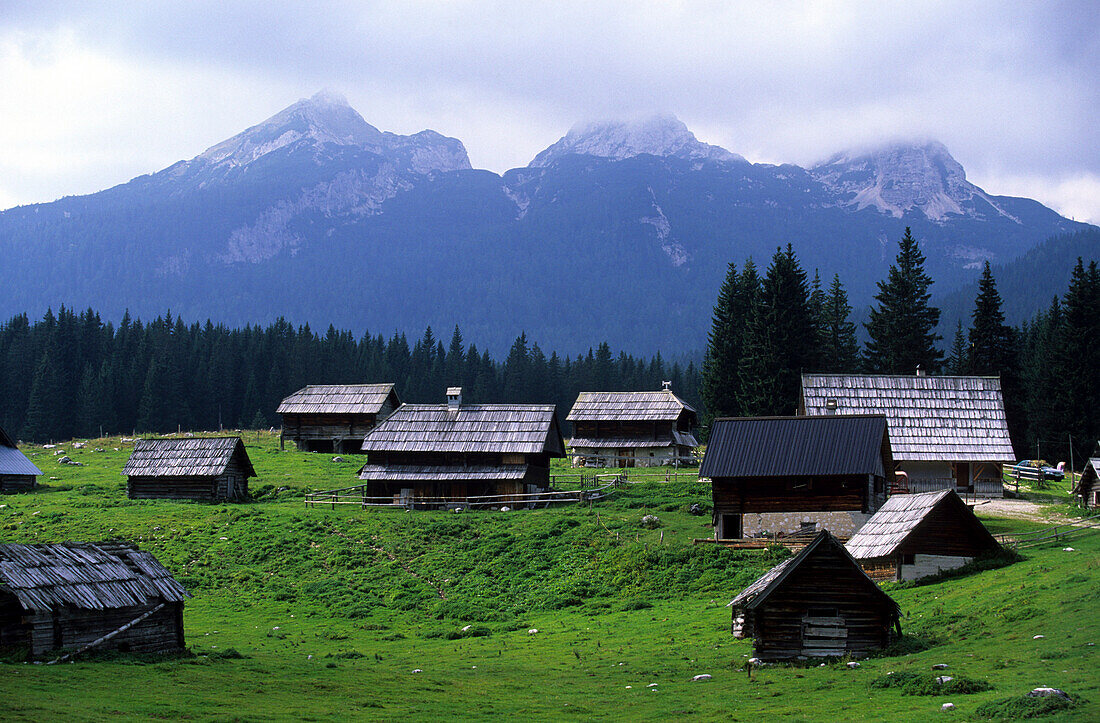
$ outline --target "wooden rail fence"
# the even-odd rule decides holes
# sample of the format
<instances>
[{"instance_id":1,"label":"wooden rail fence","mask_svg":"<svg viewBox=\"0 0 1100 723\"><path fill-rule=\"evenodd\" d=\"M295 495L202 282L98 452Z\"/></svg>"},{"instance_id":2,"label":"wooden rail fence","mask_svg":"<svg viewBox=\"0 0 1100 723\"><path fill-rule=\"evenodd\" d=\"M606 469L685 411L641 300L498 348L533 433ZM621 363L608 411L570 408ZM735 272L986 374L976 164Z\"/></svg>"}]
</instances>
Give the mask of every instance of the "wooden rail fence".
<instances>
[{"instance_id":1,"label":"wooden rail fence","mask_svg":"<svg viewBox=\"0 0 1100 723\"><path fill-rule=\"evenodd\" d=\"M999 543L1006 547L1017 549L1023 549L1045 544L1066 542L1096 532L1100 529L1100 514L1096 514L1077 521L1053 526L1032 532L1022 533L1007 533L995 535Z\"/></svg>"}]
</instances>

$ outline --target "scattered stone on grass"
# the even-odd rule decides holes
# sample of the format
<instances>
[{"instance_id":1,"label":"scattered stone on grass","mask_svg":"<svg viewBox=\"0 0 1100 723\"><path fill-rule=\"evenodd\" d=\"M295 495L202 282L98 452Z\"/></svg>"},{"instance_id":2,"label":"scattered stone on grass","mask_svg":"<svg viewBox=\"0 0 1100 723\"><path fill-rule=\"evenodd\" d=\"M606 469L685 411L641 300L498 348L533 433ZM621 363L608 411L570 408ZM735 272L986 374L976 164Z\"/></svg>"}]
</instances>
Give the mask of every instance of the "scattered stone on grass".
<instances>
[{"instance_id":1,"label":"scattered stone on grass","mask_svg":"<svg viewBox=\"0 0 1100 723\"><path fill-rule=\"evenodd\" d=\"M1033 640L1045 639L1045 636L1040 634L1038 635L1033 636Z\"/></svg>"},{"instance_id":2,"label":"scattered stone on grass","mask_svg":"<svg viewBox=\"0 0 1100 723\"><path fill-rule=\"evenodd\" d=\"M712 679L712 675L708 674L701 674L693 676L692 681L704 681Z\"/></svg>"},{"instance_id":3,"label":"scattered stone on grass","mask_svg":"<svg viewBox=\"0 0 1100 723\"><path fill-rule=\"evenodd\" d=\"M860 663L858 662L853 661L847 663L847 668L851 669L855 669L860 667Z\"/></svg>"},{"instance_id":4,"label":"scattered stone on grass","mask_svg":"<svg viewBox=\"0 0 1100 723\"><path fill-rule=\"evenodd\" d=\"M944 703L941 707L941 711L947 712L955 710L956 706L952 703L948 702L949 703Z\"/></svg>"},{"instance_id":5,"label":"scattered stone on grass","mask_svg":"<svg viewBox=\"0 0 1100 723\"><path fill-rule=\"evenodd\" d=\"M951 676L939 676L935 679L937 684L943 685L955 679Z\"/></svg>"},{"instance_id":6,"label":"scattered stone on grass","mask_svg":"<svg viewBox=\"0 0 1100 723\"><path fill-rule=\"evenodd\" d=\"M334 456L331 461L334 463L341 463L345 462L344 458L343 458L339 456Z\"/></svg>"},{"instance_id":7,"label":"scattered stone on grass","mask_svg":"<svg viewBox=\"0 0 1100 723\"><path fill-rule=\"evenodd\" d=\"M507 506L502 506L500 509L501 512L510 512L511 508Z\"/></svg>"},{"instance_id":8,"label":"scattered stone on grass","mask_svg":"<svg viewBox=\"0 0 1100 723\"><path fill-rule=\"evenodd\" d=\"M945 670L949 668L948 664L943 663L932 664L931 669L934 670Z\"/></svg>"},{"instance_id":9,"label":"scattered stone on grass","mask_svg":"<svg viewBox=\"0 0 1100 723\"><path fill-rule=\"evenodd\" d=\"M658 683L651 683L647 685L648 688L652 688L658 686Z\"/></svg>"},{"instance_id":10,"label":"scattered stone on grass","mask_svg":"<svg viewBox=\"0 0 1100 723\"><path fill-rule=\"evenodd\" d=\"M660 519L656 515L646 514L641 519L641 524L644 529L654 529L660 526Z\"/></svg>"},{"instance_id":11,"label":"scattered stone on grass","mask_svg":"<svg viewBox=\"0 0 1100 723\"><path fill-rule=\"evenodd\" d=\"M1071 547L1062 548L1064 549L1062 550L1065 551L1070 552L1075 551L1075 549Z\"/></svg>"},{"instance_id":12,"label":"scattered stone on grass","mask_svg":"<svg viewBox=\"0 0 1100 723\"><path fill-rule=\"evenodd\" d=\"M1058 697L1066 700L1070 700L1069 694L1059 689L1050 687L1038 687L1027 693L1028 697L1036 698L1045 697Z\"/></svg>"},{"instance_id":13,"label":"scattered stone on grass","mask_svg":"<svg viewBox=\"0 0 1100 723\"><path fill-rule=\"evenodd\" d=\"M703 510L702 506L698 503L692 503L689 508L689 513L695 516L703 515Z\"/></svg>"},{"instance_id":14,"label":"scattered stone on grass","mask_svg":"<svg viewBox=\"0 0 1100 723\"><path fill-rule=\"evenodd\" d=\"M540 631L536 628L532 628L527 631L528 635L536 634Z\"/></svg>"},{"instance_id":15,"label":"scattered stone on grass","mask_svg":"<svg viewBox=\"0 0 1100 723\"><path fill-rule=\"evenodd\" d=\"M467 625L462 628L461 627L461 632L465 632L469 631L472 627L472 625Z\"/></svg>"},{"instance_id":16,"label":"scattered stone on grass","mask_svg":"<svg viewBox=\"0 0 1100 723\"><path fill-rule=\"evenodd\" d=\"M423 672L421 669L417 668L418 669L413 669L412 672L414 674L422 673Z\"/></svg>"}]
</instances>

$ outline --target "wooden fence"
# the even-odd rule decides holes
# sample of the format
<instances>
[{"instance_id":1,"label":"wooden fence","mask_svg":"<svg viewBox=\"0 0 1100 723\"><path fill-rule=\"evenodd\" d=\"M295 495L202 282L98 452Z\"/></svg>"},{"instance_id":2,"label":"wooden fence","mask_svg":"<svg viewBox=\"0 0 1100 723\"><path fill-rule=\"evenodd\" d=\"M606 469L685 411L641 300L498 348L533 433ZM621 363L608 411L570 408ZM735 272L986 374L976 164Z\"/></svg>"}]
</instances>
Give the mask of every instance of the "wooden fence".
<instances>
[{"instance_id":1,"label":"wooden fence","mask_svg":"<svg viewBox=\"0 0 1100 723\"><path fill-rule=\"evenodd\" d=\"M1053 543L1062 543L1100 531L1100 514L1096 514L1074 522L1057 525L1032 532L1022 533L1009 533L994 535L998 542L1004 546L1015 549L1023 549Z\"/></svg>"}]
</instances>

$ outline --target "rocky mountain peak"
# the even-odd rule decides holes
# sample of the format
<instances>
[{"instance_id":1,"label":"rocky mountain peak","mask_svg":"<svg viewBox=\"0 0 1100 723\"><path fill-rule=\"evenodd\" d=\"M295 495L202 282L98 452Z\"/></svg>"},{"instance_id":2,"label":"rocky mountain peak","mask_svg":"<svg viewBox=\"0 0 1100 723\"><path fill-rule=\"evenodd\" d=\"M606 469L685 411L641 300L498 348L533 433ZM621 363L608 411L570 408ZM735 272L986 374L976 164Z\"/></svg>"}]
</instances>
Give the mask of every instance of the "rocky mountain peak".
<instances>
[{"instance_id":1,"label":"rocky mountain peak","mask_svg":"<svg viewBox=\"0 0 1100 723\"><path fill-rule=\"evenodd\" d=\"M868 149L852 150L839 153L809 169L812 175L859 210L869 206L899 218L913 209L919 210L930 220L941 221L950 215L971 216L976 213L972 202L978 197L998 211L1004 213L981 189L967 181L964 169L941 142L933 140L925 140L917 142L895 142Z\"/></svg>"},{"instance_id":2,"label":"rocky mountain peak","mask_svg":"<svg viewBox=\"0 0 1100 723\"><path fill-rule=\"evenodd\" d=\"M654 115L628 121L601 121L575 125L564 137L538 154L531 163L530 167L545 167L558 158L571 154L581 154L619 160L643 154L665 157L669 156L695 160L744 162L744 158L719 147L700 142L681 120L671 115Z\"/></svg>"}]
</instances>

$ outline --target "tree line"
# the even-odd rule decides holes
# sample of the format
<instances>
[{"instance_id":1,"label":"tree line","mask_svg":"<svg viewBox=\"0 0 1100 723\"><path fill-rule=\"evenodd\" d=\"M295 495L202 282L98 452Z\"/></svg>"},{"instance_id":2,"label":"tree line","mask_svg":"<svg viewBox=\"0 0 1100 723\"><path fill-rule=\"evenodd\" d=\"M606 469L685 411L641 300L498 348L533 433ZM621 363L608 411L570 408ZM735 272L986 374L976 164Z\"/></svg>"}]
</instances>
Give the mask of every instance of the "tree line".
<instances>
[{"instance_id":1,"label":"tree line","mask_svg":"<svg viewBox=\"0 0 1100 723\"><path fill-rule=\"evenodd\" d=\"M304 325L296 328L281 318L270 325L232 329L211 322L187 324L169 313L145 323L126 314L117 327L89 309L79 313L63 307L32 323L24 313L0 325L0 425L15 437L33 442L112 434L274 427L281 423L275 411L282 398L308 384L394 383L403 402L442 403L446 386L462 386L464 403L518 402L555 404L563 420L580 390L660 389L664 380L696 406L699 373L694 364L668 363L658 354L649 359L613 353L607 342L573 358L543 351L520 333L502 362L464 340L457 326L446 346L430 327L410 344L405 334L356 336L331 326L321 335Z\"/></svg>"},{"instance_id":2,"label":"tree line","mask_svg":"<svg viewBox=\"0 0 1100 723\"><path fill-rule=\"evenodd\" d=\"M880 281L865 326L867 341L860 347L844 287L837 275L825 289L816 275L810 282L791 247L777 249L763 277L751 259L739 270L731 263L714 308L699 390L706 410L705 423L718 416L792 415L797 408L801 373L838 373L915 374L918 368L929 374L1000 376L1010 433L1019 456L1032 456L1037 444L1062 458L1072 437L1078 459L1093 453L1100 438L1100 275L1095 262L1076 261L1069 288L1061 298L1055 296L1049 309L1017 329L1006 325L1000 295L987 261L982 272L968 326L959 321L948 354L939 347L939 309L930 304L932 279L927 275L919 245L907 227L886 279Z\"/></svg>"}]
</instances>

